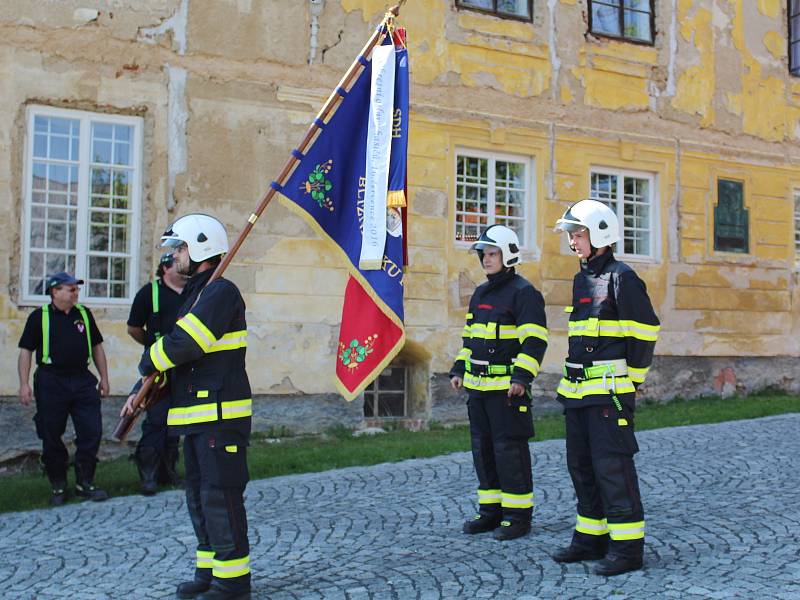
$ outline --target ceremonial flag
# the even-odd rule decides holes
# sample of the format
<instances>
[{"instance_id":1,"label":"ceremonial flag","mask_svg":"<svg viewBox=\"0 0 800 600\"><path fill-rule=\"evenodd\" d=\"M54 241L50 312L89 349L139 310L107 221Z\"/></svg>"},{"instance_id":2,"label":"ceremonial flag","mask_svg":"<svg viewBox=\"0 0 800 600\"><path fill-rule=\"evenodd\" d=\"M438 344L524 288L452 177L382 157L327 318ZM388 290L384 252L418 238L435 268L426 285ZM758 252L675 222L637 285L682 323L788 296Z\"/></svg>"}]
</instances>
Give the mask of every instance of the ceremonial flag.
<instances>
[{"instance_id":1,"label":"ceremonial flag","mask_svg":"<svg viewBox=\"0 0 800 600\"><path fill-rule=\"evenodd\" d=\"M346 400L353 400L381 373L402 348L405 339L403 304L403 208L387 205L388 190L404 190L408 125L408 57L405 47L396 48L387 34L388 46L376 46L371 60L358 57L364 67L348 91L340 88L335 91L343 98L327 123L315 122L322 130L303 156L295 150L299 162L291 176L279 191L292 202L283 202L297 212L325 239L329 239L345 261L350 274L346 286L336 365L336 383ZM361 261L366 238L369 245L367 260ZM381 70L373 77L373 68Z\"/></svg>"}]
</instances>

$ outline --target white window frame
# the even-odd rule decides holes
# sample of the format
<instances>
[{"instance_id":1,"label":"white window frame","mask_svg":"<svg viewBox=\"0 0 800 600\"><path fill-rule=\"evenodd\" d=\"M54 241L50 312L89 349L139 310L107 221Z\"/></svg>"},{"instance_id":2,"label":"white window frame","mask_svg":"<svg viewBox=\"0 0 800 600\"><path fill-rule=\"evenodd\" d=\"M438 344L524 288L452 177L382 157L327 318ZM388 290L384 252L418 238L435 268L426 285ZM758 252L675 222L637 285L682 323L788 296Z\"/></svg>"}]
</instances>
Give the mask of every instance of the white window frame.
<instances>
[{"instance_id":1,"label":"white window frame","mask_svg":"<svg viewBox=\"0 0 800 600\"><path fill-rule=\"evenodd\" d=\"M525 211L524 224L524 240L520 240L520 249L526 259L535 258L537 248L534 222L536 213L535 190L535 158L530 156L493 152L489 152L468 147L456 147L452 168L453 180L452 199L451 206L454 214L452 234L452 239L457 248L469 248L474 242L455 239L458 229L457 188L458 183L457 179L458 159L463 156L486 159L490 162L488 173L489 177L487 185L490 193L487 194L488 206L488 219L487 228L495 223L493 209L494 205L495 177L494 161L498 160L509 162L524 163L526 171L525 181L524 206Z\"/></svg>"},{"instance_id":2,"label":"white window frame","mask_svg":"<svg viewBox=\"0 0 800 600\"><path fill-rule=\"evenodd\" d=\"M800 270L800 188L796 188L793 190L794 212L794 230L795 268Z\"/></svg>"},{"instance_id":3,"label":"white window frame","mask_svg":"<svg viewBox=\"0 0 800 600\"><path fill-rule=\"evenodd\" d=\"M639 262L657 262L660 257L660 238L658 225L660 221L660 208L657 174L650 172L627 170L597 166L591 166L589 174L588 188L590 198L600 200L592 195L592 176L596 174L616 176L623 179L617 187L618 196L616 200L617 214L620 230L620 241L613 246L615 255ZM637 254L624 252L624 237L625 233L624 214L624 177L648 180L651 192L650 197L649 227L650 237L650 254Z\"/></svg>"},{"instance_id":4,"label":"white window frame","mask_svg":"<svg viewBox=\"0 0 800 600\"><path fill-rule=\"evenodd\" d=\"M32 189L31 183L34 157L34 121L37 116L79 120L78 200L77 209L75 263L75 278L86 280L88 284L81 289L80 302L92 306L113 306L130 304L138 289L138 276L141 247L140 238L142 179L142 146L143 118L96 112L57 108L41 105L27 106L24 175L24 209L22 213L22 226L23 238L20 279L20 300L22 304L38 305L49 301L49 295L29 294L29 269L30 265ZM89 198L91 190L90 174L92 166L91 155L91 123L132 126L130 198L131 205L130 248L130 267L128 275L128 296L123 298L94 297L88 296L89 214Z\"/></svg>"}]
</instances>

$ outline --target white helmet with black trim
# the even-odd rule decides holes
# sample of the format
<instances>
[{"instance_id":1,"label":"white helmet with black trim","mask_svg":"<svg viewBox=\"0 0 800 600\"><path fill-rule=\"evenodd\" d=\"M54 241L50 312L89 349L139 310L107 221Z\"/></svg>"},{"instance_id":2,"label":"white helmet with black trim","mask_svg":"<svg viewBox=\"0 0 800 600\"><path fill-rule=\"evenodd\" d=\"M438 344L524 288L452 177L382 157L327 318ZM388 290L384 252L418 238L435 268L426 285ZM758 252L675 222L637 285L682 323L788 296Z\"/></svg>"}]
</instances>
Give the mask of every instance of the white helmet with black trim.
<instances>
[{"instance_id":1,"label":"white helmet with black trim","mask_svg":"<svg viewBox=\"0 0 800 600\"><path fill-rule=\"evenodd\" d=\"M472 245L470 249L482 253L483 249L488 246L498 247L501 250L503 263L504 267L512 267L520 264L520 255L519 240L517 234L511 229L502 225L492 225L485 230L477 241Z\"/></svg>"},{"instance_id":2,"label":"white helmet with black trim","mask_svg":"<svg viewBox=\"0 0 800 600\"><path fill-rule=\"evenodd\" d=\"M210 258L227 253L229 249L227 234L223 225L215 218L205 214L196 213L183 216L175 221L172 225L161 237L163 247L175 248L183 243L187 245L189 257L193 262L199 263Z\"/></svg>"},{"instance_id":3,"label":"white helmet with black trim","mask_svg":"<svg viewBox=\"0 0 800 600\"><path fill-rule=\"evenodd\" d=\"M619 223L615 212L605 204L596 200L586 199L578 202L569 207L555 224L555 231L563 231L568 234L583 229L588 230L590 242L592 246L599 249L619 241Z\"/></svg>"}]
</instances>

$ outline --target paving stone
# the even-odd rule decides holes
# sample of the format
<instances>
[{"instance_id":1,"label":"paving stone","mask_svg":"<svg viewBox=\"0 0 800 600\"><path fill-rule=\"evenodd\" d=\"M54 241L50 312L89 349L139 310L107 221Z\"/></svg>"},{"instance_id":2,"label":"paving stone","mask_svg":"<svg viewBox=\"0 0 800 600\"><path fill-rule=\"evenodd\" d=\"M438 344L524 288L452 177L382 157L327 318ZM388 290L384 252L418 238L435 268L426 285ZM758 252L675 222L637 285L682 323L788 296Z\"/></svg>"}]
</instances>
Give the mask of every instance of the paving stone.
<instances>
[{"instance_id":1,"label":"paving stone","mask_svg":"<svg viewBox=\"0 0 800 600\"><path fill-rule=\"evenodd\" d=\"M574 525L575 498L566 468L563 439L531 444L536 500L533 531L526 537L502 544L487 534L467 536L460 533L462 522L474 514L475 478L469 453L250 482L246 494L252 549L253 597L277 600L420 600L490 598L499 600L562 599L595 597L622 600L644 598L800 598L797 561L800 539L795 519L800 473L795 464L800 452L800 414L745 421L649 431L638 434L641 449L637 462L648 530L644 570L607 580L592 574L593 563L556 565L548 555L568 542ZM0 515L0 538L7 549L0 570L0 598L19 600L61 600L148 599L173 597L175 586L193 575L194 538L182 492L172 491L149 498L135 496L50 509Z\"/></svg>"}]
</instances>

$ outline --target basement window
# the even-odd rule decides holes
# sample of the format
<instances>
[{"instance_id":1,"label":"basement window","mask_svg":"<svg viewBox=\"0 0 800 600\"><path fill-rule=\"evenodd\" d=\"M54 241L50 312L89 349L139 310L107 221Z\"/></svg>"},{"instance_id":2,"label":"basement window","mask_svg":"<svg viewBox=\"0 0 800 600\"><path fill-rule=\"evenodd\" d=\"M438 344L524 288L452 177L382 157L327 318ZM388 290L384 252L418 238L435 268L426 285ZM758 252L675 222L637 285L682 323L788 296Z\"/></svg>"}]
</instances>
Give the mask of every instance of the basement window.
<instances>
[{"instance_id":1,"label":"basement window","mask_svg":"<svg viewBox=\"0 0 800 600\"><path fill-rule=\"evenodd\" d=\"M516 19L528 21L532 21L533 9L533 0L456 0L456 7L468 9L495 15L500 17Z\"/></svg>"},{"instance_id":2,"label":"basement window","mask_svg":"<svg viewBox=\"0 0 800 600\"><path fill-rule=\"evenodd\" d=\"M791 75L800 76L800 0L789 0L788 13L789 54L789 68Z\"/></svg>"},{"instance_id":3,"label":"basement window","mask_svg":"<svg viewBox=\"0 0 800 600\"><path fill-rule=\"evenodd\" d=\"M749 252L749 211L744 205L744 183L740 181L722 179L718 179L717 204L714 208L714 251L741 253L745 254Z\"/></svg>"},{"instance_id":4,"label":"basement window","mask_svg":"<svg viewBox=\"0 0 800 600\"><path fill-rule=\"evenodd\" d=\"M368 418L407 417L408 370L405 366L389 366L379 376L364 392L364 416Z\"/></svg>"},{"instance_id":5,"label":"basement window","mask_svg":"<svg viewBox=\"0 0 800 600\"><path fill-rule=\"evenodd\" d=\"M589 28L591 33L600 36L617 38L637 43L653 44L654 32L654 0L589 0Z\"/></svg>"}]
</instances>

